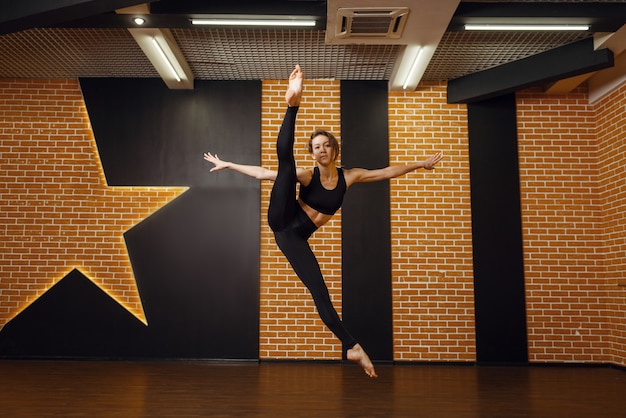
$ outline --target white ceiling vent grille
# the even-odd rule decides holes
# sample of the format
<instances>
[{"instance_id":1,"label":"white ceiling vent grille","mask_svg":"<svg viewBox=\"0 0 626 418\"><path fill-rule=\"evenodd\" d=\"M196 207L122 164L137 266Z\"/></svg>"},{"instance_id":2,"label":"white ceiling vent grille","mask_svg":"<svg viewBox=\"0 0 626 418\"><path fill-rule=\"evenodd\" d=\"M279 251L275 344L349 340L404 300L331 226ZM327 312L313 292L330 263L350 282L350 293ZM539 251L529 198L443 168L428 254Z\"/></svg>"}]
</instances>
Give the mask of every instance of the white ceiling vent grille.
<instances>
[{"instance_id":1,"label":"white ceiling vent grille","mask_svg":"<svg viewBox=\"0 0 626 418\"><path fill-rule=\"evenodd\" d=\"M409 12L409 7L364 7L360 8L339 8L337 12L337 19L336 38L400 38L402 34Z\"/></svg>"}]
</instances>

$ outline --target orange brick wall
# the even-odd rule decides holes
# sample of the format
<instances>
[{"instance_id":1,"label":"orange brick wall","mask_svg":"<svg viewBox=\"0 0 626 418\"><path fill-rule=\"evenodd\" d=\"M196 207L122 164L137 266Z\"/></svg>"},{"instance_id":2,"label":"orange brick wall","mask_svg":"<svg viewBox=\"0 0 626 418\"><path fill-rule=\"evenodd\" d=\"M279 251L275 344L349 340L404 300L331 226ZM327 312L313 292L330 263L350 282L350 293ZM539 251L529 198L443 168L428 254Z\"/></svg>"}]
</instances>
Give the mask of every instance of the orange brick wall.
<instances>
[{"instance_id":1,"label":"orange brick wall","mask_svg":"<svg viewBox=\"0 0 626 418\"><path fill-rule=\"evenodd\" d=\"M605 325L609 333L606 352L609 361L626 366L626 169L626 84L619 89L602 100L595 106L598 141L599 199L603 216L602 220L606 279L607 301Z\"/></svg>"},{"instance_id":2,"label":"orange brick wall","mask_svg":"<svg viewBox=\"0 0 626 418\"><path fill-rule=\"evenodd\" d=\"M127 254L123 233L187 189L183 188L107 187L78 82L74 80L0 80L0 327L73 269L78 269L143 321L145 320L130 261Z\"/></svg>"},{"instance_id":3,"label":"orange brick wall","mask_svg":"<svg viewBox=\"0 0 626 418\"><path fill-rule=\"evenodd\" d=\"M391 181L391 212L394 342L394 359L400 361L475 361L473 281L467 118L466 106L446 104L446 86L442 84L421 84L416 92L408 93L391 92L389 98L389 139L391 164L415 161L438 151L443 152L443 160L435 171L418 171Z\"/></svg>"},{"instance_id":4,"label":"orange brick wall","mask_svg":"<svg viewBox=\"0 0 626 418\"><path fill-rule=\"evenodd\" d=\"M622 89L621 105L614 103L615 98L605 98L598 110L588 103L586 92L582 90L561 97L546 97L540 92L531 90L518 95L518 122L520 165L521 199L523 219L524 253L528 317L529 359L534 362L599 362L616 361L623 364L624 352L624 300L622 291L621 318L616 314L621 309L617 298L611 298L617 290L615 277L607 278L607 261L617 256L623 266L625 243L614 235L612 244L606 230L607 224L617 220L610 208L615 207L617 197L624 205L624 196L608 191L608 183L623 184L624 144L624 94ZM610 349L611 331L621 328L621 361L616 353L619 349ZM607 150L622 147L621 155ZM611 158L612 169L607 170L606 158ZM615 301L610 312L610 299Z\"/></svg>"}]
</instances>

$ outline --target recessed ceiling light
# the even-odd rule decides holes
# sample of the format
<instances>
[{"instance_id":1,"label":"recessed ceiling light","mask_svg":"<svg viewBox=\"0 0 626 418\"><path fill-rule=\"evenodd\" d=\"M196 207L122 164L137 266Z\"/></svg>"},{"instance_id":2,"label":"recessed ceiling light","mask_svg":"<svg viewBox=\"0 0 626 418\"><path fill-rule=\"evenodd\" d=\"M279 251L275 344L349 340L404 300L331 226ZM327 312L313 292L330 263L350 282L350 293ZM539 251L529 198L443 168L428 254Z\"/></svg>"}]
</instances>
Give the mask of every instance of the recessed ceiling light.
<instances>
[{"instance_id":1,"label":"recessed ceiling light","mask_svg":"<svg viewBox=\"0 0 626 418\"><path fill-rule=\"evenodd\" d=\"M145 19L141 17L134 17L133 20L134 23L139 26L144 24L145 23Z\"/></svg>"}]
</instances>

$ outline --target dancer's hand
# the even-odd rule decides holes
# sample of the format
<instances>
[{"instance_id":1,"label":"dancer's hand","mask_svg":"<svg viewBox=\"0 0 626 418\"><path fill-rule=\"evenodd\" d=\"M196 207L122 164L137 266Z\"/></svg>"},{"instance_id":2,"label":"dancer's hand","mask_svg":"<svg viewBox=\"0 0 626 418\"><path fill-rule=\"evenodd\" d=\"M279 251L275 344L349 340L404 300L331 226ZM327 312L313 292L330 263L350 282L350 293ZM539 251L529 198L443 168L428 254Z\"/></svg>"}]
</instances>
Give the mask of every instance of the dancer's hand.
<instances>
[{"instance_id":1,"label":"dancer's hand","mask_svg":"<svg viewBox=\"0 0 626 418\"><path fill-rule=\"evenodd\" d=\"M436 164L442 159L442 154L443 153L439 152L437 153L432 155L425 160L424 160L423 164L423 168L427 170L432 170L434 169Z\"/></svg>"},{"instance_id":2,"label":"dancer's hand","mask_svg":"<svg viewBox=\"0 0 626 418\"><path fill-rule=\"evenodd\" d=\"M219 158L217 154L214 155L209 152L205 152L207 153L204 153L204 159L214 164L215 166L209 171L212 172L222 170L228 168L228 163L221 160Z\"/></svg>"}]
</instances>

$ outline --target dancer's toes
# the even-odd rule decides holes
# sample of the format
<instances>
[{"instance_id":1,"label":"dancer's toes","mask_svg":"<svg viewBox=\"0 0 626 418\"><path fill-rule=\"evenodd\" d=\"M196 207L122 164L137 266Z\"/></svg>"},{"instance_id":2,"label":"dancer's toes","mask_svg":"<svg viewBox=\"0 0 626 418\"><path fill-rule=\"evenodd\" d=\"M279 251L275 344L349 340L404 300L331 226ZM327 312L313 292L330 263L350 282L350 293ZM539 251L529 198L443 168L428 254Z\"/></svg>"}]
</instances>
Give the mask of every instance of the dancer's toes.
<instances>
[{"instance_id":1,"label":"dancer's toes","mask_svg":"<svg viewBox=\"0 0 626 418\"><path fill-rule=\"evenodd\" d=\"M285 98L289 106L299 106L301 100L303 87L303 81L304 77L300 66L296 65L289 78L289 86L285 94Z\"/></svg>"},{"instance_id":2,"label":"dancer's toes","mask_svg":"<svg viewBox=\"0 0 626 418\"><path fill-rule=\"evenodd\" d=\"M375 369L369 357L360 345L356 343L356 345L347 351L347 359L358 364L362 367L364 371L369 377L374 378L378 377L375 371Z\"/></svg>"}]
</instances>

